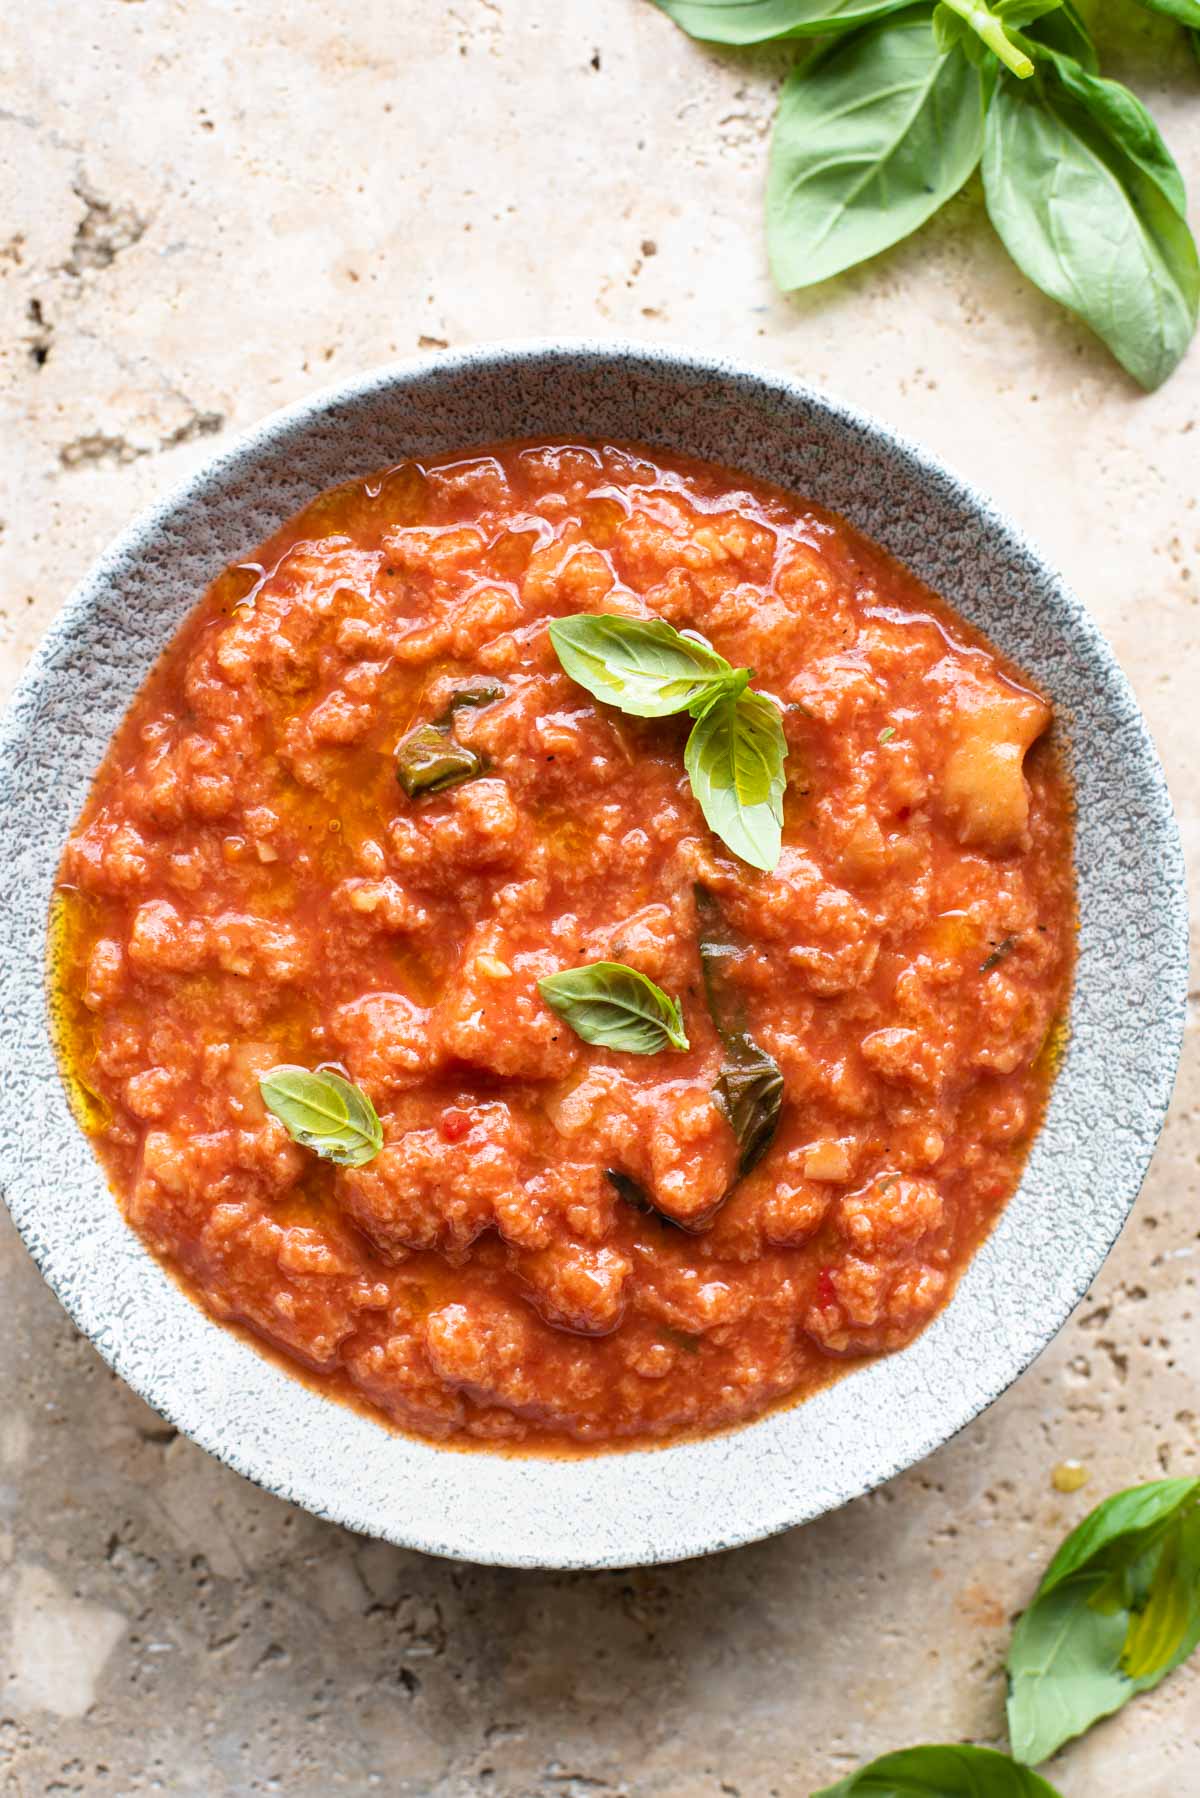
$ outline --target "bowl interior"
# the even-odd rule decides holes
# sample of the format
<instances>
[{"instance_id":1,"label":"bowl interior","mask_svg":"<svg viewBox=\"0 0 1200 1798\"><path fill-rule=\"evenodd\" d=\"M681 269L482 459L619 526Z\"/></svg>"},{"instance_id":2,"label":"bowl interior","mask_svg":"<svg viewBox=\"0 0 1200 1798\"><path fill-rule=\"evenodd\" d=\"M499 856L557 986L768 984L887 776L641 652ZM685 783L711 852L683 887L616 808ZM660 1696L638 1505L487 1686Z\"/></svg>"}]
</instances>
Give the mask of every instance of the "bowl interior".
<instances>
[{"instance_id":1,"label":"bowl interior","mask_svg":"<svg viewBox=\"0 0 1200 1798\"><path fill-rule=\"evenodd\" d=\"M789 382L705 357L630 345L558 344L489 349L386 369L266 421L133 525L87 577L53 627L17 693L0 737L0 864L8 953L0 962L0 1010L10 1054L0 1105L0 1177L19 1230L76 1322L126 1380L180 1429L261 1485L354 1529L432 1552L507 1565L602 1567L670 1560L738 1544L809 1519L901 1471L950 1437L1031 1362L1093 1279L1139 1189L1171 1093L1186 995L1186 902L1180 850L1160 766L1126 682L1081 606L1031 547L981 496L877 425ZM1019 1190L943 1313L908 1350L861 1368L807 1403L709 1440L570 1461L449 1452L398 1436L316 1394L208 1320L159 1269L126 1226L63 1096L46 1025L44 926L57 857L111 734L151 663L209 580L325 487L389 463L512 437L571 435L664 444L768 479L836 510L899 556L1052 695L1077 789L1080 950L1068 1053Z\"/></svg>"}]
</instances>

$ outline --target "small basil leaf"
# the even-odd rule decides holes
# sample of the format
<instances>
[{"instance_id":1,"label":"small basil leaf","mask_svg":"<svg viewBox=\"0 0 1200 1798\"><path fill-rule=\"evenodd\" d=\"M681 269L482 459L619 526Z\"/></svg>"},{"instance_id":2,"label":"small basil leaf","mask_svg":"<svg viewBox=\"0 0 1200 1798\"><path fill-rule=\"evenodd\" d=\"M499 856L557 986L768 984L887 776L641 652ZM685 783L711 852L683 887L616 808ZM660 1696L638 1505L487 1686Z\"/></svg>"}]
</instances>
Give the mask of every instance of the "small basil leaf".
<instances>
[{"instance_id":1,"label":"small basil leaf","mask_svg":"<svg viewBox=\"0 0 1200 1798\"><path fill-rule=\"evenodd\" d=\"M1092 1512L1061 1546L1044 1575L1034 1599L1016 1626L1009 1654L1009 1729L1014 1753L1022 1760L1037 1763L1140 1692L1151 1688L1193 1651L1200 1639L1200 1480L1159 1481L1115 1495Z\"/></svg>"},{"instance_id":2,"label":"small basil leaf","mask_svg":"<svg viewBox=\"0 0 1200 1798\"><path fill-rule=\"evenodd\" d=\"M772 871L780 858L786 745L777 707L759 693L745 691L735 697L726 693L716 698L696 721L686 746L685 765L693 790L711 830L740 858L765 871Z\"/></svg>"},{"instance_id":3,"label":"small basil leaf","mask_svg":"<svg viewBox=\"0 0 1200 1798\"><path fill-rule=\"evenodd\" d=\"M614 1050L643 1055L654 1054L670 1046L682 1051L689 1048L679 1004L643 974L621 963L599 962L544 978L537 983L542 998L586 1042Z\"/></svg>"},{"instance_id":4,"label":"small basil leaf","mask_svg":"<svg viewBox=\"0 0 1200 1798\"><path fill-rule=\"evenodd\" d=\"M429 723L415 726L397 745L395 756L396 778L409 798L435 794L462 781L476 777L484 771L484 762L476 752L456 742L442 725Z\"/></svg>"},{"instance_id":5,"label":"small basil leaf","mask_svg":"<svg viewBox=\"0 0 1200 1798\"><path fill-rule=\"evenodd\" d=\"M551 643L565 672L595 697L637 717L660 717L686 711L703 697L719 690L734 671L729 663L707 645L683 635L661 619L644 620L606 614L578 614L550 622Z\"/></svg>"},{"instance_id":6,"label":"small basil leaf","mask_svg":"<svg viewBox=\"0 0 1200 1798\"><path fill-rule=\"evenodd\" d=\"M1177 171L1143 107L1132 96L1091 74L1069 58L1052 55L1031 83L1002 76L988 118L982 173L990 217L1011 255L1030 280L1089 323L1140 385L1151 390L1167 378L1188 348L1200 308L1200 260L1179 204L1181 190Z\"/></svg>"},{"instance_id":7,"label":"small basil leaf","mask_svg":"<svg viewBox=\"0 0 1200 1798\"><path fill-rule=\"evenodd\" d=\"M282 1064L260 1077L259 1088L266 1108L281 1122L294 1141L325 1159L342 1166L357 1167L373 1159L383 1147L382 1126L370 1099L363 1091L329 1068L310 1069Z\"/></svg>"},{"instance_id":8,"label":"small basil leaf","mask_svg":"<svg viewBox=\"0 0 1200 1798\"><path fill-rule=\"evenodd\" d=\"M959 50L940 50L931 30L929 7L906 11L834 43L830 49L792 72L784 87L772 137L767 186L768 245L773 277L783 290L802 288L826 279L890 247L913 232L960 189L978 164L983 144L986 81Z\"/></svg>"},{"instance_id":9,"label":"small basil leaf","mask_svg":"<svg viewBox=\"0 0 1200 1798\"><path fill-rule=\"evenodd\" d=\"M699 947L708 1010L726 1053L713 1093L732 1128L739 1148L739 1179L751 1171L767 1150L778 1126L785 1089L780 1065L750 1035L741 995L728 977L728 962L739 952L715 898L704 887L695 888Z\"/></svg>"},{"instance_id":10,"label":"small basil leaf","mask_svg":"<svg viewBox=\"0 0 1200 1798\"><path fill-rule=\"evenodd\" d=\"M655 0L661 9L688 34L704 41L733 45L744 45L784 38L818 35L847 30L911 4L911 0Z\"/></svg>"},{"instance_id":11,"label":"small basil leaf","mask_svg":"<svg viewBox=\"0 0 1200 1798\"><path fill-rule=\"evenodd\" d=\"M812 1794L812 1798L1061 1798L1054 1787L1039 1775L996 1751L964 1745L925 1745L882 1756L835 1785Z\"/></svg>"}]
</instances>

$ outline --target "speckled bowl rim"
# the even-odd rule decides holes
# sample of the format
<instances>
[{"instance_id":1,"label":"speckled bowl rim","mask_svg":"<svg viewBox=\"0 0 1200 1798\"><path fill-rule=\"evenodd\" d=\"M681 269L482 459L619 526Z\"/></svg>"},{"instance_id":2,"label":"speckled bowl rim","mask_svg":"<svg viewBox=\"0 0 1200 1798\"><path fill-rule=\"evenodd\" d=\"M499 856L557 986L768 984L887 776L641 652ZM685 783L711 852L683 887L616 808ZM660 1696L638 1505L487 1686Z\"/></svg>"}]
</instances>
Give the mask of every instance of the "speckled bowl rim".
<instances>
[{"instance_id":1,"label":"speckled bowl rim","mask_svg":"<svg viewBox=\"0 0 1200 1798\"><path fill-rule=\"evenodd\" d=\"M515 1567L598 1568L667 1562L736 1546L804 1522L875 1487L933 1452L994 1400L1053 1338L1097 1274L1137 1195L1168 1107L1181 1043L1187 987L1187 903L1181 848L1159 759L1125 678L1087 612L1029 541L983 496L897 432L786 377L690 349L622 341L560 340L491 345L405 361L338 384L265 419L202 465L124 530L76 589L31 661L0 726L0 880L9 927L0 1001L10 1069L0 1091L0 1181L17 1227L50 1286L108 1363L173 1426L262 1487L350 1529L434 1554ZM457 447L522 434L566 435L630 406L644 427L621 435L661 442L752 471L771 446L773 478L852 517L930 579L956 606L1048 685L1065 720L1080 798L1081 947L1069 1051L1019 1192L967 1271L951 1304L907 1351L863 1366L812 1400L722 1435L656 1449L559 1460L448 1451L387 1431L312 1391L207 1318L163 1273L125 1225L64 1099L48 1034L44 987L44 922L57 856L104 746L150 662L124 644L130 619L164 643L207 578L263 537L262 518L289 515L313 490L426 448L408 429L392 454L376 454L392 408L423 408L430 436L438 406L484 409ZM305 476L345 431L350 454L333 480ZM508 428L510 388L534 421L527 432ZM172 585L176 594L143 614L131 610L146 592ZM804 488L788 477L793 442L808 474ZM229 520L254 517L230 551ZM894 500L919 493L911 519Z\"/></svg>"}]
</instances>

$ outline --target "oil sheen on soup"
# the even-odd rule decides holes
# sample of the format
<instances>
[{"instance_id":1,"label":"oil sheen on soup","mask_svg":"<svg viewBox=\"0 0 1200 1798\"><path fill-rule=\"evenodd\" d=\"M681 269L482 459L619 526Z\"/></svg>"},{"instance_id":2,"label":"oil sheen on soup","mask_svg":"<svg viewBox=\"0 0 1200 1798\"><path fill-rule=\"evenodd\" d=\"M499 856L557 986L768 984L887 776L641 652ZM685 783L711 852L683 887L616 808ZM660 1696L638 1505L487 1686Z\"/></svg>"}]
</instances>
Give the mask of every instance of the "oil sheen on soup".
<instances>
[{"instance_id":1,"label":"oil sheen on soup","mask_svg":"<svg viewBox=\"0 0 1200 1798\"><path fill-rule=\"evenodd\" d=\"M65 851L50 929L56 1014L67 1086L131 1227L211 1314L251 1333L308 1379L427 1439L553 1450L653 1441L730 1426L812 1391L858 1360L903 1348L936 1313L1014 1189L1045 1103L1069 991L1075 930L1070 796L1052 739L1049 702L906 570L837 517L739 474L640 448L551 441L402 465L323 495L205 594L132 704ZM550 621L594 614L663 622L752 674L784 733L783 849L769 870L744 861L707 824L683 763L692 716L638 717L591 695L555 654ZM586 1040L543 996L539 981L600 962L631 968L677 1002L688 1045L637 1053ZM303 1145L264 1103L262 1079L277 1067L336 1070L372 1101L383 1145L357 1166L338 1165ZM773 1113L752 1165L728 1075L746 1045L773 1074ZM399 758L416 739L449 758L438 779L402 785Z\"/></svg>"}]
</instances>

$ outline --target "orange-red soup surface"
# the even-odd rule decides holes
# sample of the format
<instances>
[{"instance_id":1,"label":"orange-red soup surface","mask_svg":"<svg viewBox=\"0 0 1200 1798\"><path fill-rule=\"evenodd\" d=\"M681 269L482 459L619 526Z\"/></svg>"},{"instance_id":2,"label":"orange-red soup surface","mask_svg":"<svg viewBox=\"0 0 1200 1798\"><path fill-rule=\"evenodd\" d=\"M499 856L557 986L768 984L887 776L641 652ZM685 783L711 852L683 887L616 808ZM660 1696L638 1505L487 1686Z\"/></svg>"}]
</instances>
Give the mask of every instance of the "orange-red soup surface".
<instances>
[{"instance_id":1,"label":"orange-red soup surface","mask_svg":"<svg viewBox=\"0 0 1200 1798\"><path fill-rule=\"evenodd\" d=\"M1072 968L1074 917L1070 806L1043 698L895 561L836 517L741 476L661 452L550 442L400 467L324 495L206 594L147 681L118 733L64 856L51 941L65 1074L131 1226L215 1317L244 1326L320 1384L425 1437L547 1448L653 1440L730 1425L813 1390L859 1358L903 1347L937 1311L1014 1189L1046 1098ZM783 854L773 874L740 863L706 827L682 766L688 718L641 721L595 702L560 669L546 628L552 618L590 610L658 617L702 635L781 707L788 749ZM786 1098L772 1147L740 1182L733 1133L713 1093L723 1054L704 1002L695 888L713 896L740 950L729 971L754 1036L783 1069ZM538 997L538 978L600 959L627 962L681 1000L691 1049L641 1056L588 1046ZM261 1102L259 1076L279 1063L337 1065L369 1094L383 1122L384 1150L361 1168L337 1168L297 1145ZM397 741L481 678L502 697L456 714L455 735L485 762L479 777L411 801L396 782Z\"/></svg>"}]
</instances>

